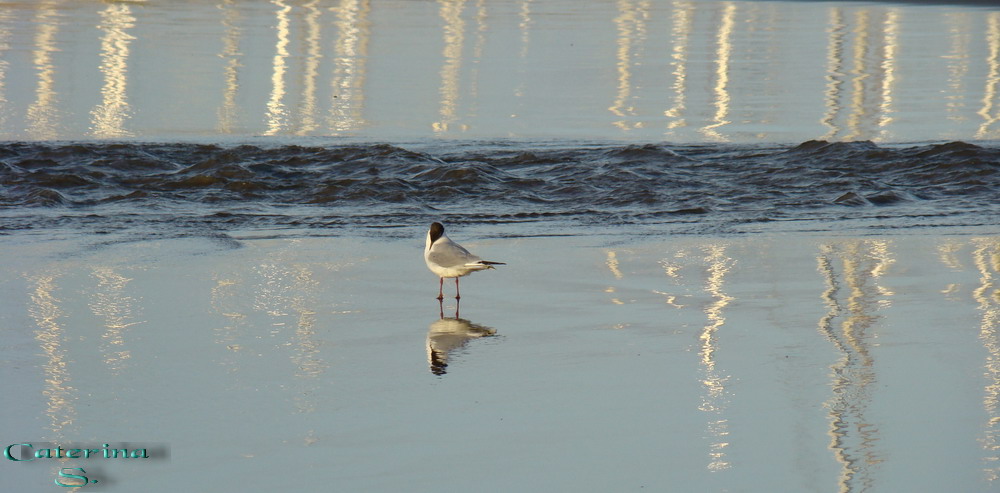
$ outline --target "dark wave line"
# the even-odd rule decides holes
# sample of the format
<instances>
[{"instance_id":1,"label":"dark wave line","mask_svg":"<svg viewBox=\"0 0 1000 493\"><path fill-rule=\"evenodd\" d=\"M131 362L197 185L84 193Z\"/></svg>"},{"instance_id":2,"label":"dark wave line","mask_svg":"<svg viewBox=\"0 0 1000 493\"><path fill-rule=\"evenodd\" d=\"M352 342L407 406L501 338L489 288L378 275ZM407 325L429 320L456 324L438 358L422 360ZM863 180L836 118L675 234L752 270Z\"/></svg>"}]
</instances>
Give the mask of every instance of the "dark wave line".
<instances>
[{"instance_id":1,"label":"dark wave line","mask_svg":"<svg viewBox=\"0 0 1000 493\"><path fill-rule=\"evenodd\" d=\"M1000 187L1000 149L961 142L907 146L880 146L870 142L809 141L796 146L678 145L572 145L474 144L418 151L387 144L324 146L211 145L180 143L0 143L0 209L97 210L104 206L173 211L226 207L238 212L209 217L220 223L250 222L249 217L285 217L361 210L394 217L479 213L496 220L538 220L569 217L634 222L691 216L740 221L761 221L803 218L818 210L839 210L842 217L857 215L846 211L858 208L899 209L901 214L923 206L938 214L972 213L992 207ZM310 213L289 214L288 208L312 208Z\"/></svg>"}]
</instances>

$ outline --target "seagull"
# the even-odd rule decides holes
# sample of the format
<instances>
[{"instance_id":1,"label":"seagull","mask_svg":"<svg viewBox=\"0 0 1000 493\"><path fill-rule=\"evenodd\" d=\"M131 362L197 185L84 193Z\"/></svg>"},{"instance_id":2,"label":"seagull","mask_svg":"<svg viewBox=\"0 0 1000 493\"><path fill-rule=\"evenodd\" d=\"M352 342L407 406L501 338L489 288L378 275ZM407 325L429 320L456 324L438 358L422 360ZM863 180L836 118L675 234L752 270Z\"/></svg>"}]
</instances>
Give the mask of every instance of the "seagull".
<instances>
[{"instance_id":1,"label":"seagull","mask_svg":"<svg viewBox=\"0 0 1000 493\"><path fill-rule=\"evenodd\" d=\"M441 223L435 222L430 226L426 239L424 258L429 269L440 278L438 300L443 300L443 286L444 278L455 278L456 290L455 299L460 299L459 284L459 278L479 270L494 269L493 265L507 265L501 262L484 261L479 257L472 254L462 246L452 241L444 232L444 228Z\"/></svg>"}]
</instances>

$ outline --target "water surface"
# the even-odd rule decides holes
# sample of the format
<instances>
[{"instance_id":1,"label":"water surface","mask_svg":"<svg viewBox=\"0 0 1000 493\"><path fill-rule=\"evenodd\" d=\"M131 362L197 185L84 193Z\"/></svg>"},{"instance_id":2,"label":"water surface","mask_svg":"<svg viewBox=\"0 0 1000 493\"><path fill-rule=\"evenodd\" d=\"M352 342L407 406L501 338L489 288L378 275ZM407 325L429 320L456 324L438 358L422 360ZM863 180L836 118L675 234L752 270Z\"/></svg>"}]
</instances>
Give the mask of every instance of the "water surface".
<instances>
[{"instance_id":1,"label":"water surface","mask_svg":"<svg viewBox=\"0 0 1000 493\"><path fill-rule=\"evenodd\" d=\"M799 145L631 145L563 142L548 144L474 142L410 145L367 144L318 146L101 143L58 144L38 143L0 145L0 231L10 234L21 231L69 230L85 233L195 234L212 235L248 228L283 229L290 235L391 234L391 230L432 222L492 224L496 235L586 234L594 227L628 227L627 234L677 234L863 230L875 233L913 228L997 226L999 215L995 198L1000 189L1000 149L959 142L905 146L810 141Z\"/></svg>"},{"instance_id":2,"label":"water surface","mask_svg":"<svg viewBox=\"0 0 1000 493\"><path fill-rule=\"evenodd\" d=\"M227 239L181 238L108 243L99 238L44 239L23 235L1 244L0 275L0 386L10 398L0 432L9 441L149 444L169 448L170 460L0 463L0 484L16 491L45 491L60 467L84 467L112 491L227 490L235 478L253 478L246 491L337 489L356 491L469 491L486 484L497 489L527 491L994 491L1000 471L1000 336L1000 237L987 235L949 236L748 235L740 237L690 236L623 241L607 236L483 239L458 226L450 232L474 251L508 265L463 279L461 306L451 299L439 306L437 279L422 266L420 230L407 240L348 238L262 238L254 231Z\"/></svg>"},{"instance_id":3,"label":"water surface","mask_svg":"<svg viewBox=\"0 0 1000 493\"><path fill-rule=\"evenodd\" d=\"M0 3L0 138L8 140L342 136L391 140L422 138L585 138L695 142L802 142L810 139L896 141L997 139L1000 78L1000 9L982 6L887 3L620 0L616 2L447 0L437 1L250 1L113 2L50 0Z\"/></svg>"},{"instance_id":4,"label":"water surface","mask_svg":"<svg viewBox=\"0 0 1000 493\"><path fill-rule=\"evenodd\" d=\"M473 491L488 485L508 491L993 491L1000 476L999 203L1000 8L979 4L710 1L196 1L43 0L0 3L0 384L6 403L0 434L7 443L142 444L164 454L147 463L82 463L105 491L203 491L232 489L235 480L249 491ZM420 261L423 234L434 219L471 250L508 265L462 282L463 302L436 302L437 280ZM17 463L0 459L0 491L50 490L60 467L81 467L73 461Z\"/></svg>"}]
</instances>

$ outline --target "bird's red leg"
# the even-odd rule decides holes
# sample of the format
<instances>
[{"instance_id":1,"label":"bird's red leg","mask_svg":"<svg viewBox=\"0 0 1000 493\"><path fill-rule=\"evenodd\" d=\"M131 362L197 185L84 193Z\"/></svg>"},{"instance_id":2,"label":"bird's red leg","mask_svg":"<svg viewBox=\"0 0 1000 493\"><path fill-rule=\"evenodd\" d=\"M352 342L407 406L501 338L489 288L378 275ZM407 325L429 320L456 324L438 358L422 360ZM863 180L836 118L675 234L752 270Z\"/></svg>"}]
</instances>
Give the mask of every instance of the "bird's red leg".
<instances>
[{"instance_id":1,"label":"bird's red leg","mask_svg":"<svg viewBox=\"0 0 1000 493\"><path fill-rule=\"evenodd\" d=\"M456 290L456 294L455 299L458 300L460 299L459 284L459 277L457 277L455 278Z\"/></svg>"},{"instance_id":2,"label":"bird's red leg","mask_svg":"<svg viewBox=\"0 0 1000 493\"><path fill-rule=\"evenodd\" d=\"M445 278L440 278L439 281L439 296L436 298L440 301L442 301L444 297L443 296L443 279Z\"/></svg>"}]
</instances>

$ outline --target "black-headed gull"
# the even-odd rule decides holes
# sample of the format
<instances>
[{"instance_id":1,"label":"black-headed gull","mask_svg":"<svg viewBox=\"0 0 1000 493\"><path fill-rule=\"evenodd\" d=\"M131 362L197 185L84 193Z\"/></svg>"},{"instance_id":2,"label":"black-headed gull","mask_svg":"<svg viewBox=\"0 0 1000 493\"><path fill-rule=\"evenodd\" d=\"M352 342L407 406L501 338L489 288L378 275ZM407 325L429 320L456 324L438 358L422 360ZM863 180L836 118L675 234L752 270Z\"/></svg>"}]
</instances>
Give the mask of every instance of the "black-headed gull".
<instances>
[{"instance_id":1,"label":"black-headed gull","mask_svg":"<svg viewBox=\"0 0 1000 493\"><path fill-rule=\"evenodd\" d=\"M460 299L459 284L459 278L479 270L493 269L495 265L506 265L501 262L484 261L479 257L472 254L462 246L452 241L444 232L444 228L441 223L435 222L430 226L426 239L424 257L428 268L440 278L438 299L443 301L443 286L444 278L455 278L456 290L456 299Z\"/></svg>"}]
</instances>

